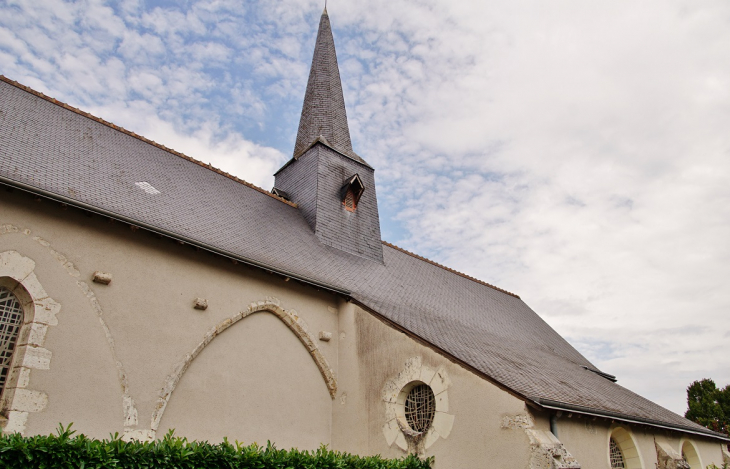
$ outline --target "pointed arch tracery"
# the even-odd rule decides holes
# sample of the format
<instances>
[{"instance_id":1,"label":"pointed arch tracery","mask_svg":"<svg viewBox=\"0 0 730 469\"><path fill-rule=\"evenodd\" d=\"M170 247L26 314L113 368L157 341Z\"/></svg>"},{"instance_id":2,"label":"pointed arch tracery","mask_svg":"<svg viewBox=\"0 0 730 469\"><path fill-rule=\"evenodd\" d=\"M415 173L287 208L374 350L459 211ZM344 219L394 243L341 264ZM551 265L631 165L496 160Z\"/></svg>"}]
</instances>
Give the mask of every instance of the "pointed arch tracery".
<instances>
[{"instance_id":1,"label":"pointed arch tracery","mask_svg":"<svg viewBox=\"0 0 730 469\"><path fill-rule=\"evenodd\" d=\"M19 351L13 359L21 364L16 377L18 383L27 383L31 368L48 369L52 354L46 349L36 344L42 344L48 327L58 325L56 315L62 306L49 297L39 282L34 272L35 262L15 251L0 252L0 283L11 281L13 292L21 299L26 317L20 332L20 338L28 337L30 347L18 344ZM135 403L131 396L125 367L117 355L111 332L103 317L103 310L93 290L86 282L79 280L80 272L66 256L52 247L50 242L38 236L32 236L33 240L46 249L51 255L66 271L84 296L88 299L102 326L112 357L117 369L117 374L122 390L122 404L125 432L137 425L138 415ZM4 431L8 433L15 431L23 433L27 416L22 412L7 411L8 419ZM0 235L13 234L20 234L31 237L31 230L8 224L0 224ZM40 408L45 407L47 397L45 393L26 390L22 392L42 404ZM6 395L0 404L3 409L8 409L10 397Z\"/></svg>"},{"instance_id":2,"label":"pointed arch tracery","mask_svg":"<svg viewBox=\"0 0 730 469\"><path fill-rule=\"evenodd\" d=\"M274 299L251 304L248 309L222 321L207 332L201 342L179 363L175 366L174 370L167 378L159 396L151 418L151 432L156 432L173 391L192 362L212 340L234 324L253 314L261 312L269 312L278 318L294 333L310 354L321 374L332 399L336 397L337 387L335 376L326 359L317 346L314 340L295 311L287 311L280 307L279 302Z\"/></svg>"}]
</instances>

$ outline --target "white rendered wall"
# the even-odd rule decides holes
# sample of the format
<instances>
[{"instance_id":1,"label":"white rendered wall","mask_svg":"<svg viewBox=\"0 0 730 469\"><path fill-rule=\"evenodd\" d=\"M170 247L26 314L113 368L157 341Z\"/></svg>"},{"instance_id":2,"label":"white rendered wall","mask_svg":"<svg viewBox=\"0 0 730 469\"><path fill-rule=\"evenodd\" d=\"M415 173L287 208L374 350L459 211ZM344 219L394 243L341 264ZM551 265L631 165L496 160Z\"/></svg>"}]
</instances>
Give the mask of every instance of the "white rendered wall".
<instances>
[{"instance_id":1,"label":"white rendered wall","mask_svg":"<svg viewBox=\"0 0 730 469\"><path fill-rule=\"evenodd\" d=\"M280 447L293 446L312 448L329 443L332 400L329 386L316 360L337 371L337 336L327 343L317 339L319 332L337 330L336 299L331 295L197 250L97 216L89 217L74 209L64 210L55 202L37 202L18 190L0 198L0 252L13 250L35 262L35 273L50 297L61 305L57 325L49 329L44 345L53 355L48 370L31 370L30 386L47 394L48 402L44 410L28 414L24 434L46 434L54 431L59 423L68 424L90 436L104 438L115 432L139 438L150 438L170 428L177 428L180 435L214 441L226 436L264 444L276 427L282 428ZM210 340L211 331L228 325L227 321L251 310L251 305L269 302L278 306L290 326L273 314L259 312L246 316ZM113 275L109 286L92 282L95 270ZM209 306L204 312L193 308L195 298L207 299ZM192 362L189 355L197 349L198 354ZM199 423L207 415L207 424Z\"/></svg>"}]
</instances>

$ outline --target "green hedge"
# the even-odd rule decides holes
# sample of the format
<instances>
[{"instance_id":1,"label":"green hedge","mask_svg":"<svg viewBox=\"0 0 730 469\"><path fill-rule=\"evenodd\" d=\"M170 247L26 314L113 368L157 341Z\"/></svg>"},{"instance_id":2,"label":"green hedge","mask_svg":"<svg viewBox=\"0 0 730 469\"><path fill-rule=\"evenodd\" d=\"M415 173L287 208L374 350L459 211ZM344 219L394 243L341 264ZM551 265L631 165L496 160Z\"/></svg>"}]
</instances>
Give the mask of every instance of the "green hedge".
<instances>
[{"instance_id":1,"label":"green hedge","mask_svg":"<svg viewBox=\"0 0 730 469\"><path fill-rule=\"evenodd\" d=\"M174 436L171 431L163 439L151 442L123 442L116 433L108 440L91 439L81 434L75 437L70 425L66 428L60 426L56 435L24 437L18 434L0 436L0 468L67 468L72 469L85 468L224 469L412 469L430 469L433 459L422 461L413 456L395 460L382 459L378 456L363 457L332 451L323 446L315 451L279 450L269 443L265 448L255 445L244 446L239 443L231 444L226 441L220 444L192 441Z\"/></svg>"}]
</instances>

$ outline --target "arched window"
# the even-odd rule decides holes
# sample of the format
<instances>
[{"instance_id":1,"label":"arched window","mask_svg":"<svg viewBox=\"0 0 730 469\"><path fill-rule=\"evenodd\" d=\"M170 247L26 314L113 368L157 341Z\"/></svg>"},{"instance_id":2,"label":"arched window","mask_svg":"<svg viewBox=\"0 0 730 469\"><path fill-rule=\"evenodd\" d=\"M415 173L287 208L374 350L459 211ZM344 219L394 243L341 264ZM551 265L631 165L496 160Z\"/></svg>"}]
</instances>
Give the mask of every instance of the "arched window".
<instances>
[{"instance_id":1,"label":"arched window","mask_svg":"<svg viewBox=\"0 0 730 469\"><path fill-rule=\"evenodd\" d=\"M623 455L620 448L616 442L614 438L610 438L610 464L612 469L625 469L625 463Z\"/></svg>"},{"instance_id":2,"label":"arched window","mask_svg":"<svg viewBox=\"0 0 730 469\"><path fill-rule=\"evenodd\" d=\"M21 304L16 297L8 288L0 286L0 394L2 394L12 365L12 357L19 332L21 326L23 321L23 312Z\"/></svg>"},{"instance_id":3,"label":"arched window","mask_svg":"<svg viewBox=\"0 0 730 469\"><path fill-rule=\"evenodd\" d=\"M702 465L697 451L693 444L689 441L685 440L681 446L681 450L682 458L689 464L691 469L702 469Z\"/></svg>"},{"instance_id":4,"label":"arched window","mask_svg":"<svg viewBox=\"0 0 730 469\"><path fill-rule=\"evenodd\" d=\"M612 430L609 436L608 458L612 469L642 469L642 460L634 440L630 432L626 428L618 427Z\"/></svg>"},{"instance_id":5,"label":"arched window","mask_svg":"<svg viewBox=\"0 0 730 469\"><path fill-rule=\"evenodd\" d=\"M49 370L52 353L43 346L48 327L59 324L56 316L62 306L50 297L33 273L36 263L31 259L13 250L0 252L0 398L0 412L4 421L4 433L24 432L29 412L40 412L46 407L47 396L43 391L27 388L34 370ZM34 397L30 400L21 396L29 396L29 392Z\"/></svg>"}]
</instances>

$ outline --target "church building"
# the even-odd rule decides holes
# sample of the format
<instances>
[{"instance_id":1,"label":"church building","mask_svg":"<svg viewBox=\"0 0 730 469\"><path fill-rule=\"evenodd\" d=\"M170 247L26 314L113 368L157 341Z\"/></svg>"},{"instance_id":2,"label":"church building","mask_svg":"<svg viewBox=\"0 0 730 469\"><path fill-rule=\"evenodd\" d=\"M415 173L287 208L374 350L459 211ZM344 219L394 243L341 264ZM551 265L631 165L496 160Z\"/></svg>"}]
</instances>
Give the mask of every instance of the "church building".
<instances>
[{"instance_id":1,"label":"church building","mask_svg":"<svg viewBox=\"0 0 730 469\"><path fill-rule=\"evenodd\" d=\"M50 434L62 423L92 437L105 438L118 431L126 439L153 440L173 429L177 435L197 440L272 443L281 448L315 449L321 445L355 454L400 457L408 453L435 457L435 468L553 468L700 469L730 461L727 436L708 430L626 389L586 359L514 294L436 263L381 240L374 169L352 146L329 17L325 8L320 23L292 159L276 172L274 188L267 191L0 75L0 425L4 433Z\"/></svg>"}]
</instances>

